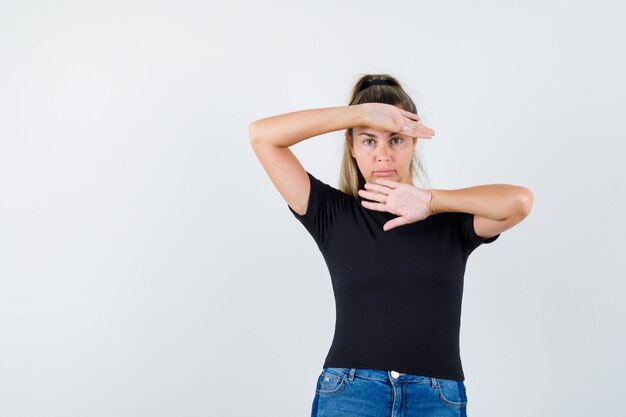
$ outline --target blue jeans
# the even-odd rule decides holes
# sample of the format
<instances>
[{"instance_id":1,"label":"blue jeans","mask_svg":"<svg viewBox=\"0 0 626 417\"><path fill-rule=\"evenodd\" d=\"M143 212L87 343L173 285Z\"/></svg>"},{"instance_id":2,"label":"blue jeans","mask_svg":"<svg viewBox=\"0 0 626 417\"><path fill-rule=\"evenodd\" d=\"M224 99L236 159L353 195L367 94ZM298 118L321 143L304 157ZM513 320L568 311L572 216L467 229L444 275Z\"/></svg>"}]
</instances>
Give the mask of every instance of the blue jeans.
<instances>
[{"instance_id":1,"label":"blue jeans","mask_svg":"<svg viewBox=\"0 0 626 417\"><path fill-rule=\"evenodd\" d=\"M326 367L319 376L311 411L311 417L442 417L447 416L466 417L467 400L465 386L463 381L443 379L417 375L375 369Z\"/></svg>"}]
</instances>

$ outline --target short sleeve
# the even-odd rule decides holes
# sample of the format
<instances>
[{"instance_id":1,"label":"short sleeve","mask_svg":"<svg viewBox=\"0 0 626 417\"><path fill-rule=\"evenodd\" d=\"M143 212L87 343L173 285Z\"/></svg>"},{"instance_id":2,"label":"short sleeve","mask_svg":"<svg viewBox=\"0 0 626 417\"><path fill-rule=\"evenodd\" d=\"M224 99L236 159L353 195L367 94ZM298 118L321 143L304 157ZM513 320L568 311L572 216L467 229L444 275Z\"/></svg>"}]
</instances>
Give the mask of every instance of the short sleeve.
<instances>
[{"instance_id":1,"label":"short sleeve","mask_svg":"<svg viewBox=\"0 0 626 417\"><path fill-rule=\"evenodd\" d=\"M311 187L306 211L304 215L300 215L287 205L289 209L296 218L309 232L320 248L324 246L336 221L346 204L348 195L337 189L321 181L307 171Z\"/></svg>"},{"instance_id":2,"label":"short sleeve","mask_svg":"<svg viewBox=\"0 0 626 417\"><path fill-rule=\"evenodd\" d=\"M460 213L461 217L461 226L466 243L467 247L467 254L471 253L475 249L482 244L486 244L494 242L501 234L498 234L489 238L483 238L477 235L474 226L474 213Z\"/></svg>"}]
</instances>

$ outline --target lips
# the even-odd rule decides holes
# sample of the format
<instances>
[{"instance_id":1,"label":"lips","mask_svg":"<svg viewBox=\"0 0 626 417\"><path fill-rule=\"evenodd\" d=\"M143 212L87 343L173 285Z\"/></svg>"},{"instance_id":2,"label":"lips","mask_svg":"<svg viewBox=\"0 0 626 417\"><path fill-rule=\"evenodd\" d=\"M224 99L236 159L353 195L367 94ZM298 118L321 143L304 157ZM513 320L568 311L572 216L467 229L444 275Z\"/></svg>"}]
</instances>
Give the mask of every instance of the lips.
<instances>
[{"instance_id":1,"label":"lips","mask_svg":"<svg viewBox=\"0 0 626 417\"><path fill-rule=\"evenodd\" d=\"M388 176L392 175L394 171L392 170L382 170L378 171L374 171L374 174L380 176Z\"/></svg>"}]
</instances>

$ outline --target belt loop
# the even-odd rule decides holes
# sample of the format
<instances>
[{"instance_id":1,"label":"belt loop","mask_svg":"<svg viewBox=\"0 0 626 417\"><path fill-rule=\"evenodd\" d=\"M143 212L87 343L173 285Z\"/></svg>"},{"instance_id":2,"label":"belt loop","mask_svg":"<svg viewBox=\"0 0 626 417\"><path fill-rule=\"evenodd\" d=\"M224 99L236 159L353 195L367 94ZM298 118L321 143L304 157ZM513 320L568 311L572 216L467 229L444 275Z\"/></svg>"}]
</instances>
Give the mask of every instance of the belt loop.
<instances>
[{"instance_id":1,"label":"belt loop","mask_svg":"<svg viewBox=\"0 0 626 417\"><path fill-rule=\"evenodd\" d=\"M355 373L357 368L350 368L348 380L351 381L353 381Z\"/></svg>"},{"instance_id":2,"label":"belt loop","mask_svg":"<svg viewBox=\"0 0 626 417\"><path fill-rule=\"evenodd\" d=\"M432 388L436 388L437 384L437 379L433 377L431 377L431 386Z\"/></svg>"}]
</instances>

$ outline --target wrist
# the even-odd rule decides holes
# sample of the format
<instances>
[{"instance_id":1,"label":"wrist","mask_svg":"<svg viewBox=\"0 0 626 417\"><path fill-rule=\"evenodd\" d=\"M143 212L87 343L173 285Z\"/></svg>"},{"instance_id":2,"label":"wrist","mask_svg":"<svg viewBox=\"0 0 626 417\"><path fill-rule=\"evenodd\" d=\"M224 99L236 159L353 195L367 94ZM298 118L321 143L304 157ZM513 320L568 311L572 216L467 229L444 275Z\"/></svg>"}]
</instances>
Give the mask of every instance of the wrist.
<instances>
[{"instance_id":1,"label":"wrist","mask_svg":"<svg viewBox=\"0 0 626 417\"><path fill-rule=\"evenodd\" d=\"M368 126L366 106L366 103L359 104L348 106L353 109L354 113L354 126Z\"/></svg>"},{"instance_id":2,"label":"wrist","mask_svg":"<svg viewBox=\"0 0 626 417\"><path fill-rule=\"evenodd\" d=\"M436 212L435 203L435 190L431 189L429 190L428 190L430 194L429 205L428 204L429 215L432 215L438 213Z\"/></svg>"},{"instance_id":3,"label":"wrist","mask_svg":"<svg viewBox=\"0 0 626 417\"><path fill-rule=\"evenodd\" d=\"M447 212L457 212L462 211L459 207L459 199L458 190L435 189L430 190L432 193L431 208L431 212L435 214Z\"/></svg>"}]
</instances>

